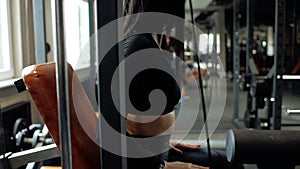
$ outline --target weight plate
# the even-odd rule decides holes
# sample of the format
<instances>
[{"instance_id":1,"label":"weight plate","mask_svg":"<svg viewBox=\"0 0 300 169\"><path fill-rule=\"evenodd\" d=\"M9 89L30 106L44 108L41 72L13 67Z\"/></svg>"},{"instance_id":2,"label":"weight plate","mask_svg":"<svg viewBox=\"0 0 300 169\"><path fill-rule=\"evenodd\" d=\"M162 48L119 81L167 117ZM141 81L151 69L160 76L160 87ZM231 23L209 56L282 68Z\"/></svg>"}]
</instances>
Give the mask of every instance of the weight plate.
<instances>
[{"instance_id":1,"label":"weight plate","mask_svg":"<svg viewBox=\"0 0 300 169\"><path fill-rule=\"evenodd\" d=\"M15 121L13 129L13 136L15 137L18 132L24 129L29 127L29 124L27 120L23 118L19 118Z\"/></svg>"}]
</instances>

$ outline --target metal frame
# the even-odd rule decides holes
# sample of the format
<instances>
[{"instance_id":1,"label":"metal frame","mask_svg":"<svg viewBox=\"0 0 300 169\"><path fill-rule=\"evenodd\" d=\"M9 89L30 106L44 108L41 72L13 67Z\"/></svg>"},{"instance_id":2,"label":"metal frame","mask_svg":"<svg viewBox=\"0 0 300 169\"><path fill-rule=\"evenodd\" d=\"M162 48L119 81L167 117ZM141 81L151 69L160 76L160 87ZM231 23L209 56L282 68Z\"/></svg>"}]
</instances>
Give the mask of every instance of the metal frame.
<instances>
[{"instance_id":1,"label":"metal frame","mask_svg":"<svg viewBox=\"0 0 300 169\"><path fill-rule=\"evenodd\" d=\"M300 80L300 75L283 75L282 78L284 80Z\"/></svg>"},{"instance_id":2,"label":"metal frame","mask_svg":"<svg viewBox=\"0 0 300 169\"><path fill-rule=\"evenodd\" d=\"M296 4L296 0L293 0L293 17L294 27L292 29L292 54L291 61L289 62L293 63L295 62L296 50L297 49L296 44L296 7L297 9Z\"/></svg>"},{"instance_id":3,"label":"metal frame","mask_svg":"<svg viewBox=\"0 0 300 169\"><path fill-rule=\"evenodd\" d=\"M253 53L252 55L253 45L253 39L254 29L253 31L254 23L254 4L253 0L247 0L247 32L248 36L247 41L246 47L247 45L246 58L246 76L250 76L249 82L246 82L246 88L248 88L249 89L247 92L247 102L246 115L249 115L250 120L249 121L249 127L252 128L254 127L255 122L257 119L257 110L255 104L253 107L253 102L255 102L255 98L253 98L250 91L250 87L255 83L254 74L256 73L252 71L253 68L251 60L253 59Z\"/></svg>"},{"instance_id":4,"label":"metal frame","mask_svg":"<svg viewBox=\"0 0 300 169\"><path fill-rule=\"evenodd\" d=\"M125 95L124 91L126 91L125 88L125 83L126 75L125 71L126 71L124 67L121 67L119 70L119 75L120 75L119 79L120 103L120 111L126 113ZM123 16L123 5L122 1L117 0L117 14L118 18ZM124 118L120 118L120 128L121 134L126 135L126 119ZM119 62L120 62L124 59L125 59L123 52L124 50L123 43L119 43L118 48L119 58ZM124 29L123 24L119 25L118 23L118 41L121 42L122 42L123 35L123 31ZM121 152L127 153L127 143L126 138L121 138ZM121 162L122 168L123 169L127 169L127 162L126 158L122 158Z\"/></svg>"},{"instance_id":5,"label":"metal frame","mask_svg":"<svg viewBox=\"0 0 300 169\"><path fill-rule=\"evenodd\" d=\"M50 144L52 145L48 145L36 148L23 151L11 154L9 153L8 153L4 156L6 157L0 156L0 160L6 159L9 166L6 166L13 169L17 168L32 162L38 162L53 158L58 157L60 156L60 152L59 152L57 147L56 144Z\"/></svg>"},{"instance_id":6,"label":"metal frame","mask_svg":"<svg viewBox=\"0 0 300 169\"><path fill-rule=\"evenodd\" d=\"M123 58L122 52L123 50L122 46L118 44L110 50L110 51L105 57L100 64L99 68L98 81L98 87L99 109L101 113L104 118L99 118L100 141L102 145L107 143L111 143L111 138L109 138L108 134L101 125L103 124L103 120L106 120L110 125L113 128L121 134L126 134L125 125L125 120L115 108L111 95L111 91L106 89L111 89L110 79L111 79L115 69ZM97 0L97 28L99 29L105 25L109 22L114 20L119 17L123 16L123 7L122 1L116 0L107 1L105 0ZM126 168L126 159L119 156L111 153L103 149L102 148L100 153L101 159L101 169L110 169L112 168L117 169ZM119 135L118 138L114 138L114 146L121 151L126 151L126 143L124 139L123 141ZM119 36L123 34L123 29L119 26L114 30ZM119 77L119 89L121 90L124 77L122 77L122 72ZM105 41L107 38L101 36L97 43L100 44L100 41ZM119 91L120 101L122 101L121 91ZM99 51L101 51L101 46L98 46Z\"/></svg>"},{"instance_id":7,"label":"metal frame","mask_svg":"<svg viewBox=\"0 0 300 169\"><path fill-rule=\"evenodd\" d=\"M253 37L254 29L253 31L254 23L254 1L252 0L247 0L247 32L248 36L247 41L246 61L246 73L251 73L250 64L250 59L254 58L253 57L252 51L253 49Z\"/></svg>"},{"instance_id":8,"label":"metal frame","mask_svg":"<svg viewBox=\"0 0 300 169\"><path fill-rule=\"evenodd\" d=\"M286 115L295 115L299 116L300 114L300 110L298 109L287 109L286 113L288 114Z\"/></svg>"},{"instance_id":9,"label":"metal frame","mask_svg":"<svg viewBox=\"0 0 300 169\"><path fill-rule=\"evenodd\" d=\"M95 21L96 23L95 16L95 0L88 0L89 8L89 35L91 39L90 44L90 75L94 75L95 73L95 65L96 47L96 38L92 37L95 36Z\"/></svg>"},{"instance_id":10,"label":"metal frame","mask_svg":"<svg viewBox=\"0 0 300 169\"><path fill-rule=\"evenodd\" d=\"M275 23L275 47L274 66L273 85L273 89L272 98L274 98L274 100L272 104L272 118L273 116L272 123L272 129L279 130L281 129L281 122L282 100L283 78L282 80L284 69L284 47L285 25L285 8L286 4L285 0L276 0Z\"/></svg>"},{"instance_id":11,"label":"metal frame","mask_svg":"<svg viewBox=\"0 0 300 169\"><path fill-rule=\"evenodd\" d=\"M56 76L57 94L59 119L60 139L60 147L62 155L61 157L62 163L62 169L72 169L72 154L71 143L70 120L69 99L68 76L68 70L66 58L65 46L64 21L63 8L64 0L55 0L55 12L56 28L54 32L56 33L54 38L56 47L55 53L56 69Z\"/></svg>"},{"instance_id":12,"label":"metal frame","mask_svg":"<svg viewBox=\"0 0 300 169\"><path fill-rule=\"evenodd\" d=\"M275 49L274 64L268 75L264 77L265 80L270 79L273 81L272 92L271 98L268 98L266 111L268 115L267 119L270 126L273 128L271 129L280 130L282 125L281 122L282 100L283 80L291 80L300 79L300 77L298 76L283 75L284 69L284 47L285 25L285 10L286 2L283 0L276 0L275 4L276 8L274 12L275 12ZM247 28L248 38L247 43L246 74L251 77L251 83L255 88L257 78L256 74L251 67L252 52L253 36L253 0L247 0ZM234 66L234 119L238 120L238 90L238 76L237 69L239 65L238 55L236 50L238 49L236 42L234 41L235 45ZM247 109L250 113L249 117L252 125L248 127L254 128L259 127L256 123L258 117L256 108L253 105L255 101L255 97L251 95L248 90L247 101ZM236 15L234 15L234 35L236 36L237 32L238 25L236 25ZM234 0L234 14L238 11L236 4L238 0Z\"/></svg>"},{"instance_id":13,"label":"metal frame","mask_svg":"<svg viewBox=\"0 0 300 169\"><path fill-rule=\"evenodd\" d=\"M233 39L233 64L233 99L234 103L233 112L233 122L235 125L239 125L237 123L239 120L239 92L240 94L239 88L240 78L239 80L240 70L240 58L239 51L240 53L239 41L238 36L239 38L239 7L240 1L238 0L233 0Z\"/></svg>"}]
</instances>

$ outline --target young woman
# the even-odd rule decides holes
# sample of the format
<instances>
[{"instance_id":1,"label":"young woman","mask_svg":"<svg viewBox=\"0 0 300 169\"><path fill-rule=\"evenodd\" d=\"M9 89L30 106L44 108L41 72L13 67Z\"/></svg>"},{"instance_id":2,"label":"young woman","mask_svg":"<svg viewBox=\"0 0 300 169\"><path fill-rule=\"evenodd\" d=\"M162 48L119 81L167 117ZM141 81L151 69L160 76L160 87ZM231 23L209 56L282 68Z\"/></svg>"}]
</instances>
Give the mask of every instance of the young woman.
<instances>
[{"instance_id":1,"label":"young woman","mask_svg":"<svg viewBox=\"0 0 300 169\"><path fill-rule=\"evenodd\" d=\"M189 163L175 162L166 162L168 159L168 152L170 140L170 135L175 122L175 115L174 108L181 96L181 92L180 87L174 78L161 70L155 69L145 69L137 74L130 83L129 90L129 94L130 102L140 113L127 112L127 120L126 127L128 136L136 138L143 138L156 137L156 143L152 143L160 146L163 152L159 154L143 158L128 158L128 169L157 169L162 167L175 169L178 168L206 168ZM184 0L169 1L167 0L124 0L125 14L131 14L143 12L156 12L173 13L170 11L177 11L174 8L174 4L178 3L178 7L184 7ZM136 52L146 49L153 49L164 50L161 39L159 33L149 33L134 35L125 39L123 45L125 58ZM143 114L143 112L148 110L151 106L149 99L149 94L155 89L160 89L165 93L167 101L165 108L162 112L155 112L151 114ZM173 74L173 77L176 77L176 70L172 67L170 57L162 52L149 52L145 59L149 62L154 63L156 62L153 55L160 55L161 59L158 60L172 71L167 73ZM130 151L141 151L147 153L153 153L152 148L137 142L134 150L127 149ZM135 31L133 27L139 18L137 17L135 21L127 21L128 25L125 25L125 34L131 31ZM199 146L185 145L179 143L179 147L195 149L199 149ZM145 121L150 118L156 119L151 122L144 123L140 121ZM131 69L130 67L125 64L125 68ZM180 151L179 149L175 148L175 150Z\"/></svg>"}]
</instances>

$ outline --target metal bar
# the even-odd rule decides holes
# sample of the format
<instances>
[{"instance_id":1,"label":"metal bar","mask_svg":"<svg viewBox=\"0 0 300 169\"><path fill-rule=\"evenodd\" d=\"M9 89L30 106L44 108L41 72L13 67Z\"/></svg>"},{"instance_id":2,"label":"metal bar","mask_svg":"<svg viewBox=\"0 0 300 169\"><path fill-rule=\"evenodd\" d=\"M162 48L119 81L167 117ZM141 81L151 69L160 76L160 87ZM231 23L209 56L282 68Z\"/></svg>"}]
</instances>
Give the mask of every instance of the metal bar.
<instances>
[{"instance_id":1,"label":"metal bar","mask_svg":"<svg viewBox=\"0 0 300 169\"><path fill-rule=\"evenodd\" d=\"M7 143L5 143L4 130L4 120L2 110L1 99L0 102L0 144L2 151L0 154L0 155L4 156L5 152L7 152L5 144ZM0 169L2 169L2 165L6 166L7 165L5 160L0 160L1 164L0 162ZM3 164L4 163L6 164Z\"/></svg>"},{"instance_id":2,"label":"metal bar","mask_svg":"<svg viewBox=\"0 0 300 169\"><path fill-rule=\"evenodd\" d=\"M121 114L123 114L127 113L126 111L125 96L126 86L125 88L126 74L125 70L126 71L125 67L120 67L119 72L120 77L119 78L119 82L120 104L120 108ZM120 62L125 59L124 56L124 50L123 43L119 43L118 48L119 62ZM117 14L118 18L122 17L123 15L123 2L118 0L117 1ZM124 118L120 118L120 129L122 134L125 135L126 135L126 119ZM123 33L124 29L123 24L118 24L118 42L122 42L123 37ZM127 143L126 138L121 138L121 150L122 154L127 154ZM122 169L127 169L127 158L122 158Z\"/></svg>"},{"instance_id":3,"label":"metal bar","mask_svg":"<svg viewBox=\"0 0 300 169\"><path fill-rule=\"evenodd\" d=\"M234 102L233 113L233 120L235 121L239 119L239 85L240 79L239 81L240 65L240 58L239 54L240 50L239 43L239 5L239 0L234 0L233 3L233 45L234 49L233 62L233 80L234 78L233 85L233 97Z\"/></svg>"},{"instance_id":4,"label":"metal bar","mask_svg":"<svg viewBox=\"0 0 300 169\"><path fill-rule=\"evenodd\" d=\"M282 78L284 80L300 80L300 75L283 75Z\"/></svg>"},{"instance_id":5,"label":"metal bar","mask_svg":"<svg viewBox=\"0 0 300 169\"><path fill-rule=\"evenodd\" d=\"M268 71L267 78L271 79L273 77L275 70L275 66L273 65L269 72Z\"/></svg>"},{"instance_id":6,"label":"metal bar","mask_svg":"<svg viewBox=\"0 0 300 169\"><path fill-rule=\"evenodd\" d=\"M17 168L21 166L25 165L31 162L38 162L53 158L61 156L60 155L60 153L57 148L56 144L50 144L52 145L47 145L45 146L27 150L15 153L14 153L8 157L8 161L11 167L13 168ZM2 157L4 156L0 156L0 159L4 158Z\"/></svg>"},{"instance_id":7,"label":"metal bar","mask_svg":"<svg viewBox=\"0 0 300 169\"><path fill-rule=\"evenodd\" d=\"M104 118L99 118L100 130L100 139L101 145L111 144L117 149L121 152L123 147L122 145L121 134L112 142L109 134L106 129L103 125L105 120L110 126L120 133L122 133L122 118L120 114L116 108L114 108L115 105L112 99L112 95L111 90L111 85L110 80L112 77L116 68L117 68L120 62L119 53L119 45L117 45L111 49L109 53L107 53L104 59L99 64L98 85L99 111ZM97 28L100 29L108 23L118 18L119 12L119 0L97 0ZM101 169L121 169L124 162L121 157L105 150L101 149L100 153L101 157ZM102 36L98 40L97 44L105 43L109 40L117 40L111 38L119 38L116 36L111 36L111 34L100 35ZM116 27L110 30L114 35L119 34L119 29L120 28ZM103 46L99 45L98 57L102 56L100 54ZM116 88L116 97L120 97L120 94L118 88Z\"/></svg>"},{"instance_id":8,"label":"metal bar","mask_svg":"<svg viewBox=\"0 0 300 169\"><path fill-rule=\"evenodd\" d=\"M211 31L210 33L210 28L207 28L207 52L206 50L207 54L208 56L210 53L210 35Z\"/></svg>"},{"instance_id":9,"label":"metal bar","mask_svg":"<svg viewBox=\"0 0 300 169\"><path fill-rule=\"evenodd\" d=\"M254 59L253 58L249 60L249 68L251 73L255 75L259 74L259 73L256 66L254 62Z\"/></svg>"},{"instance_id":10,"label":"metal bar","mask_svg":"<svg viewBox=\"0 0 300 169\"><path fill-rule=\"evenodd\" d=\"M46 38L45 31L44 6L44 0L33 0L33 7L34 31L35 49L35 59L36 63L44 63L47 61L46 50Z\"/></svg>"},{"instance_id":11,"label":"metal bar","mask_svg":"<svg viewBox=\"0 0 300 169\"><path fill-rule=\"evenodd\" d=\"M274 67L273 86L273 90L272 97L274 98L273 107L273 121L272 128L276 130L280 130L281 126L281 122L282 100L282 96L283 82L282 78L284 70L284 45L285 23L285 0L276 0L275 23L275 48L274 63Z\"/></svg>"},{"instance_id":12,"label":"metal bar","mask_svg":"<svg viewBox=\"0 0 300 169\"><path fill-rule=\"evenodd\" d=\"M281 126L288 127L295 127L300 126L300 124L281 124Z\"/></svg>"},{"instance_id":13,"label":"metal bar","mask_svg":"<svg viewBox=\"0 0 300 169\"><path fill-rule=\"evenodd\" d=\"M62 154L61 158L62 160L62 169L72 169L72 156L71 143L70 120L69 99L68 72L66 57L65 46L65 40L64 23L63 6L64 0L55 0L56 35L56 57L56 75L57 95L58 105L59 121L60 147Z\"/></svg>"},{"instance_id":14,"label":"metal bar","mask_svg":"<svg viewBox=\"0 0 300 169\"><path fill-rule=\"evenodd\" d=\"M89 35L91 39L90 44L90 74L93 75L95 71L95 51L96 45L95 47L96 41L95 43L96 38L94 38L95 34L95 4L95 0L88 0L89 8Z\"/></svg>"},{"instance_id":15,"label":"metal bar","mask_svg":"<svg viewBox=\"0 0 300 169\"><path fill-rule=\"evenodd\" d=\"M253 120L255 121L257 117L257 112L255 109L254 111L251 109L255 108L256 109L254 105L253 107L253 97L250 90L250 86L251 86L254 80L254 76L250 68L251 61L249 60L253 58L252 49L253 51L253 0L247 0L247 33L248 35L246 47L247 47L246 54L246 76L249 76L250 79L249 82L246 81L247 85L249 86L249 90L247 92L247 98L246 113L249 114L249 117L247 117L251 119L246 119L244 120L249 120L250 124L248 127L255 127L251 125Z\"/></svg>"},{"instance_id":16,"label":"metal bar","mask_svg":"<svg viewBox=\"0 0 300 169\"><path fill-rule=\"evenodd\" d=\"M96 11L95 0L88 0L88 5L89 11L88 9L89 17L89 47L90 51L89 54L90 60L88 70L90 75L86 76L90 78L83 81L82 82L82 83L85 89L91 88L90 87L90 85L96 85L95 81L96 73L96 62L97 44L97 40L96 35L97 37L96 30L96 15L95 17ZM98 105L97 104L97 100L93 99L90 98L92 104L95 110L97 110ZM88 90L86 91L89 97L94 96L92 97L96 97L95 93L96 92L92 90Z\"/></svg>"},{"instance_id":17,"label":"metal bar","mask_svg":"<svg viewBox=\"0 0 300 169\"><path fill-rule=\"evenodd\" d=\"M300 80L300 75L282 75L280 79L285 80ZM273 66L269 72L265 77L262 78L264 79L268 79L272 78L273 74L274 76L275 67ZM278 75L277 78L279 77Z\"/></svg>"},{"instance_id":18,"label":"metal bar","mask_svg":"<svg viewBox=\"0 0 300 169\"><path fill-rule=\"evenodd\" d=\"M253 19L254 15L253 8L253 0L247 0L247 32L248 36L247 41L246 47L247 45L246 58L246 73L251 73L250 66L250 59L254 58L253 57L252 51L253 49Z\"/></svg>"},{"instance_id":19,"label":"metal bar","mask_svg":"<svg viewBox=\"0 0 300 169\"><path fill-rule=\"evenodd\" d=\"M292 29L292 52L291 50L292 55L291 58L290 63L293 63L289 65L293 66L291 65L295 62L296 50L297 50L296 43L296 0L293 0L293 14L292 14L294 26Z\"/></svg>"},{"instance_id":20,"label":"metal bar","mask_svg":"<svg viewBox=\"0 0 300 169\"><path fill-rule=\"evenodd\" d=\"M300 115L300 110L298 109L287 109L287 113L286 111L287 115Z\"/></svg>"}]
</instances>

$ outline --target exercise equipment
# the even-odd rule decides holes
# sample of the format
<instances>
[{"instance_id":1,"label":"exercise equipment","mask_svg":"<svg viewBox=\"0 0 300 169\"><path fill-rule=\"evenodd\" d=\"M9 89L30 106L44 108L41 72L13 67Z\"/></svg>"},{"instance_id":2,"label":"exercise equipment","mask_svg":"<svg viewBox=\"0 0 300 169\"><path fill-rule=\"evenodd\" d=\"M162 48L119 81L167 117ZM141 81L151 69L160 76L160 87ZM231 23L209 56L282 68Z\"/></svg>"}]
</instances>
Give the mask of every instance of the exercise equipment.
<instances>
[{"instance_id":1,"label":"exercise equipment","mask_svg":"<svg viewBox=\"0 0 300 169\"><path fill-rule=\"evenodd\" d=\"M28 121L24 118L18 118L15 122L13 126L12 135L11 139L14 143L17 148L18 146L18 150L25 150L29 149L34 148L36 147L38 143L43 143L40 145L47 145L53 143L52 138L49 136L47 128L44 126L43 130L41 124L32 124L30 125Z\"/></svg>"},{"instance_id":2,"label":"exercise equipment","mask_svg":"<svg viewBox=\"0 0 300 169\"><path fill-rule=\"evenodd\" d=\"M41 143L41 145L47 145L53 143L53 142L52 138L47 137L47 133L43 133L42 130L42 125L38 124L33 124L26 128L21 130L16 133L15 136L16 145L21 149L24 150L32 148L34 148L39 144L37 143Z\"/></svg>"},{"instance_id":3,"label":"exercise equipment","mask_svg":"<svg viewBox=\"0 0 300 169\"><path fill-rule=\"evenodd\" d=\"M245 111L244 119L245 125L248 128L263 129L271 129L272 125L273 125L271 121L271 120L273 116L273 109L272 105L275 100L272 96L273 88L273 81L271 73L269 74L271 75L264 76L252 75L244 76L244 81L243 86L245 91L248 91L247 100L247 107ZM278 77L276 78L281 78L285 81L290 80L296 80L300 77L299 76L291 75L283 75L282 77ZM288 109L286 113L288 114L286 115L294 115L300 112L299 110L292 110ZM258 112L259 109L263 109L267 112L265 117L259 117ZM281 126L287 126L289 125L281 124ZM294 125L294 124L290 126L292 126L300 126L296 124Z\"/></svg>"},{"instance_id":4,"label":"exercise equipment","mask_svg":"<svg viewBox=\"0 0 300 169\"><path fill-rule=\"evenodd\" d=\"M248 40L247 45L246 74L243 86L244 90L248 91L247 100L247 107L244 119L246 127L250 128L267 129L274 129L278 130L282 127L281 120L282 98L283 80L299 78L300 77L283 75L284 71L285 41L285 29L286 11L285 13L286 3L284 0L275 0L275 22L274 26L275 30L274 33L274 64L266 76L265 75L269 69L271 65L264 59L265 65L261 65L266 69L261 69L260 74L265 76L259 77L258 72L254 63L253 50L251 50L253 46L253 39L252 41L253 33L253 5L251 0L247 0L247 34ZM233 4L233 17L234 27L233 32L234 60L234 80L233 84L234 94L234 106L233 123L239 128L241 128L237 122L241 120L239 117L239 89L241 77L240 74L240 62L238 41L239 35L238 29L239 18L235 15L239 14L238 9L239 5L237 0ZM266 110L267 117L260 119L257 110L263 108ZM268 36L273 37L271 29L267 29ZM273 42L270 38L269 43Z\"/></svg>"},{"instance_id":5,"label":"exercise equipment","mask_svg":"<svg viewBox=\"0 0 300 169\"><path fill-rule=\"evenodd\" d=\"M40 162L49 159L53 158L58 157L60 156L60 152L59 152L57 147L55 144L51 144L49 145L48 145L31 149L15 153L6 153L5 155L1 155L0 157L0 169L2 169L1 167L3 167L5 169L16 169L29 163L36 162Z\"/></svg>"},{"instance_id":6,"label":"exercise equipment","mask_svg":"<svg viewBox=\"0 0 300 169\"><path fill-rule=\"evenodd\" d=\"M18 168L22 166L22 168L26 166L26 169L35 169L41 164L38 162L45 160L55 157L59 156L60 154L54 152L58 152L57 148L49 134L47 127L44 126L43 128L41 124L33 124L29 125L29 122L24 118L18 118L14 123L11 137L11 141L15 146L17 151L8 151L1 156L0 157L0 169L4 168L7 169L11 169ZM50 144L54 144L49 147Z\"/></svg>"},{"instance_id":7,"label":"exercise equipment","mask_svg":"<svg viewBox=\"0 0 300 169\"><path fill-rule=\"evenodd\" d=\"M226 147L226 152L227 160L232 163L253 164L257 164L260 169L280 168L291 169L300 164L300 132L296 131L289 131L267 130L229 130L227 134Z\"/></svg>"},{"instance_id":8,"label":"exercise equipment","mask_svg":"<svg viewBox=\"0 0 300 169\"><path fill-rule=\"evenodd\" d=\"M300 75L283 75L282 78L284 80L300 80Z\"/></svg>"},{"instance_id":9,"label":"exercise equipment","mask_svg":"<svg viewBox=\"0 0 300 169\"><path fill-rule=\"evenodd\" d=\"M3 154L9 152L16 152L20 151L19 147L16 146L14 137L17 132L27 127L31 124L30 106L30 102L19 102L17 103L12 105L1 109L0 116L1 121L0 122L0 131L1 129L0 136L0 154Z\"/></svg>"},{"instance_id":10,"label":"exercise equipment","mask_svg":"<svg viewBox=\"0 0 300 169\"><path fill-rule=\"evenodd\" d=\"M79 80L70 65L68 67L68 77L70 108L71 124L70 122L71 136L72 147L73 169L85 169L100 168L100 148L90 136L94 135L96 140L97 117L94 110L88 98L83 89ZM23 71L23 79L28 91L37 107L44 121L47 126L52 137L58 148L61 146L59 136L58 114L58 110L56 90L55 69L55 62L50 63L40 64L27 67ZM87 124L87 128L92 134L89 136L84 130L81 124ZM77 105L75 113L75 105Z\"/></svg>"},{"instance_id":11,"label":"exercise equipment","mask_svg":"<svg viewBox=\"0 0 300 169\"><path fill-rule=\"evenodd\" d=\"M12 135L14 136L20 131L29 127L29 124L27 120L23 118L18 118L15 122L13 128L13 129Z\"/></svg>"},{"instance_id":12,"label":"exercise equipment","mask_svg":"<svg viewBox=\"0 0 300 169\"><path fill-rule=\"evenodd\" d=\"M298 109L287 109L286 113L288 114L286 115L295 115L299 116L300 114L300 110Z\"/></svg>"},{"instance_id":13,"label":"exercise equipment","mask_svg":"<svg viewBox=\"0 0 300 169\"><path fill-rule=\"evenodd\" d=\"M245 86L247 87L248 94L247 95L247 106L244 117L245 126L248 128L266 129L270 129L271 126L270 121L271 116L271 112L268 112L266 117L259 117L258 114L258 110L261 109L268 107L268 101L270 100L272 93L272 79L267 78L264 76L256 76L250 75L252 76L245 76L246 82L247 82Z\"/></svg>"}]
</instances>

